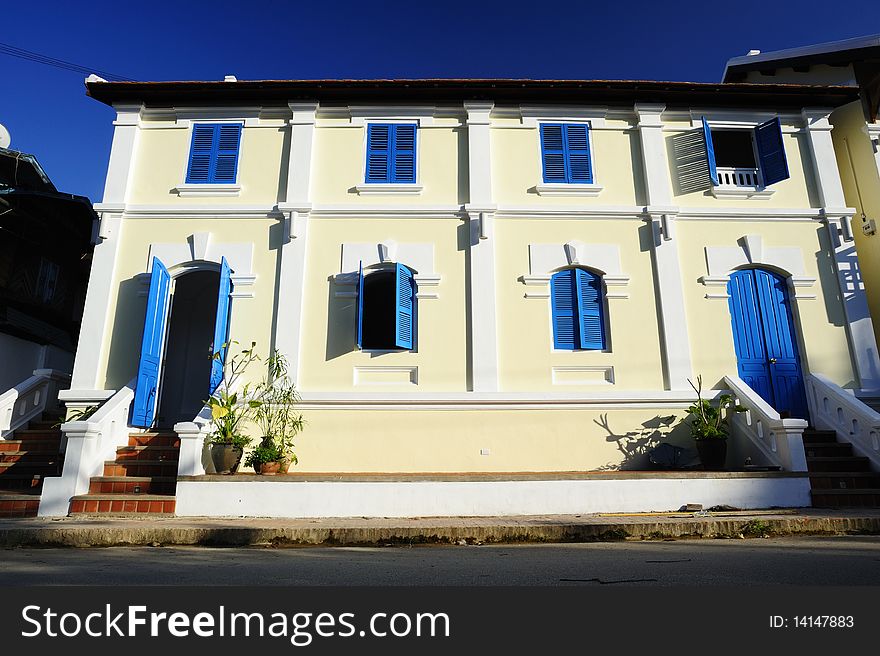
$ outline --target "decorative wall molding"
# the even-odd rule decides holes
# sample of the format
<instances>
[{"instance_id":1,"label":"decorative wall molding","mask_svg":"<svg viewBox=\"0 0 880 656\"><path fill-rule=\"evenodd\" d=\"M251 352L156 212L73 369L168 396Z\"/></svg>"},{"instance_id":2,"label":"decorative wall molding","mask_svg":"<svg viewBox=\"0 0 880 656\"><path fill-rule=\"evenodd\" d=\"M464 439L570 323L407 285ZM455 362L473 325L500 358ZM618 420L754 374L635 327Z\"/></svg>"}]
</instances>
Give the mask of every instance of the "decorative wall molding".
<instances>
[{"instance_id":1,"label":"decorative wall molding","mask_svg":"<svg viewBox=\"0 0 880 656\"><path fill-rule=\"evenodd\" d=\"M208 262L219 266L222 258L226 258L232 270L231 280L234 286L230 296L234 298L251 298L255 295L252 289L257 277L252 270L252 263L254 246L253 242L225 243L214 243L210 233L201 232L190 235L185 243L151 243L145 270L147 274L151 272L153 257L157 257L169 270L173 278L197 267L199 263ZM149 285L149 275L141 275L140 280L144 286Z\"/></svg>"},{"instance_id":2,"label":"decorative wall molding","mask_svg":"<svg viewBox=\"0 0 880 656\"><path fill-rule=\"evenodd\" d=\"M527 286L541 288L537 290L526 290L525 298L549 298L551 276L557 271L569 266L584 266L601 273L606 289L606 299L626 299L630 297L626 291L631 277L621 272L619 246L615 244L588 244L574 240L563 244L529 244L529 261L530 269L528 274L521 276L521 281Z\"/></svg>"},{"instance_id":3,"label":"decorative wall molding","mask_svg":"<svg viewBox=\"0 0 880 656\"><path fill-rule=\"evenodd\" d=\"M434 245L430 243L398 243L392 239L377 243L342 243L341 269L339 273L331 277L336 287L334 298L357 298L358 266L363 266L366 274L368 268L375 268L394 263L401 263L412 269L417 288L416 297L420 299L437 299L440 295L433 289L440 285L441 275L434 271Z\"/></svg>"},{"instance_id":4,"label":"decorative wall molding","mask_svg":"<svg viewBox=\"0 0 880 656\"><path fill-rule=\"evenodd\" d=\"M576 196L585 197L597 197L604 189L603 185L593 184L576 184L549 183L545 184L539 184L535 186L536 193L541 196L558 197L572 197Z\"/></svg>"},{"instance_id":5,"label":"decorative wall molding","mask_svg":"<svg viewBox=\"0 0 880 656\"><path fill-rule=\"evenodd\" d=\"M551 368L551 379L553 385L576 385L609 386L615 384L614 371L613 366L601 366L603 365L592 366L570 365L572 366L555 366Z\"/></svg>"},{"instance_id":6,"label":"decorative wall molding","mask_svg":"<svg viewBox=\"0 0 880 656\"><path fill-rule=\"evenodd\" d=\"M240 184L205 184L181 183L172 190L182 197L235 197L239 196L242 188Z\"/></svg>"},{"instance_id":7,"label":"decorative wall molding","mask_svg":"<svg viewBox=\"0 0 880 656\"><path fill-rule=\"evenodd\" d=\"M353 385L358 386L418 386L418 366L354 366L353 371Z\"/></svg>"},{"instance_id":8,"label":"decorative wall molding","mask_svg":"<svg viewBox=\"0 0 880 656\"><path fill-rule=\"evenodd\" d=\"M423 184L397 183L382 184L378 183L365 183L356 185L355 189L359 195L390 196L399 196L406 195L408 196L421 195L424 189Z\"/></svg>"}]
</instances>

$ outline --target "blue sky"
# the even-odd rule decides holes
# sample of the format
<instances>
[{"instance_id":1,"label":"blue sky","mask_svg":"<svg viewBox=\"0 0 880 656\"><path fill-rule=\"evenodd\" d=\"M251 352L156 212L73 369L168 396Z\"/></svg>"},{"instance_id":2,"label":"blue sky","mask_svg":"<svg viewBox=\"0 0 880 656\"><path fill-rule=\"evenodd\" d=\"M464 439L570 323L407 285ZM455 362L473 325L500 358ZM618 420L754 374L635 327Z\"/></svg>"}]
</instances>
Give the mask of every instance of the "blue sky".
<instances>
[{"instance_id":1,"label":"blue sky","mask_svg":"<svg viewBox=\"0 0 880 656\"><path fill-rule=\"evenodd\" d=\"M867 23L865 17L876 13L876 0L848 0L844 3L737 0L733 3L657 2L578 2L526 3L472 0L468 2L352 2L348 0L174 3L157 0L149 3L49 1L7 3L0 14L0 42L138 80L222 79L228 73L241 79L447 77L502 77L719 81L727 58L755 49L766 51L864 35L880 29ZM0 71L4 83L0 95L0 122L12 132L12 148L35 154L59 189L100 201L112 134L113 110L84 96L83 75L0 54Z\"/></svg>"}]
</instances>

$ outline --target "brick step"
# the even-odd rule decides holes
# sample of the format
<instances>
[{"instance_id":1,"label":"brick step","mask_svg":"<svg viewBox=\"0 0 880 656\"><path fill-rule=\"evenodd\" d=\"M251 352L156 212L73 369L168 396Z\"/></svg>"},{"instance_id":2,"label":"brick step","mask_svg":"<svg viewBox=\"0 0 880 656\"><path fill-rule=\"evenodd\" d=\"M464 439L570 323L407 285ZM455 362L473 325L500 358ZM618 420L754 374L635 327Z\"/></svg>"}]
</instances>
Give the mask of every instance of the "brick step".
<instances>
[{"instance_id":1,"label":"brick step","mask_svg":"<svg viewBox=\"0 0 880 656\"><path fill-rule=\"evenodd\" d=\"M863 488L880 488L880 473L871 471L864 472L815 472L809 474L812 490L847 490Z\"/></svg>"},{"instance_id":2,"label":"brick step","mask_svg":"<svg viewBox=\"0 0 880 656\"><path fill-rule=\"evenodd\" d=\"M0 440L0 454L11 452L24 451L35 452L39 451L47 453L57 454L60 450L60 439L56 440L21 440L13 439L11 440Z\"/></svg>"},{"instance_id":3,"label":"brick step","mask_svg":"<svg viewBox=\"0 0 880 656\"><path fill-rule=\"evenodd\" d=\"M880 506L880 488L865 488L863 489L831 490L817 490L811 491L812 501L814 507L876 507Z\"/></svg>"},{"instance_id":4,"label":"brick step","mask_svg":"<svg viewBox=\"0 0 880 656\"><path fill-rule=\"evenodd\" d=\"M166 433L150 432L152 433L130 434L128 442L129 446L145 446L168 447L178 448L180 445L180 441L176 434L172 433Z\"/></svg>"},{"instance_id":5,"label":"brick step","mask_svg":"<svg viewBox=\"0 0 880 656\"><path fill-rule=\"evenodd\" d=\"M64 456L56 451L34 450L30 450L8 451L0 451L0 464L44 462L53 463L61 462Z\"/></svg>"},{"instance_id":6,"label":"brick step","mask_svg":"<svg viewBox=\"0 0 880 656\"><path fill-rule=\"evenodd\" d=\"M61 431L57 429L56 430L40 429L21 429L14 431L15 439L22 440L61 440Z\"/></svg>"},{"instance_id":7,"label":"brick step","mask_svg":"<svg viewBox=\"0 0 880 656\"><path fill-rule=\"evenodd\" d=\"M177 461L142 460L138 459L122 459L124 460L106 461L104 467L103 476L131 476L144 477L167 476L177 476L178 466Z\"/></svg>"},{"instance_id":8,"label":"brick step","mask_svg":"<svg viewBox=\"0 0 880 656\"><path fill-rule=\"evenodd\" d=\"M117 449L117 462L123 460L129 461L133 460L146 461L177 462L179 458L179 448L164 446L131 446L121 447Z\"/></svg>"},{"instance_id":9,"label":"brick step","mask_svg":"<svg viewBox=\"0 0 880 656\"><path fill-rule=\"evenodd\" d=\"M867 457L806 457L809 472L859 472L870 471L869 462Z\"/></svg>"},{"instance_id":10,"label":"brick step","mask_svg":"<svg viewBox=\"0 0 880 656\"><path fill-rule=\"evenodd\" d=\"M39 494L31 493L12 493L5 491L0 491L0 518L36 517L38 511L40 499Z\"/></svg>"},{"instance_id":11,"label":"brick step","mask_svg":"<svg viewBox=\"0 0 880 656\"><path fill-rule=\"evenodd\" d=\"M105 515L109 514L120 515L138 514L163 515L169 516L174 514L176 502L173 496L167 495L123 495L90 494L72 497L70 505L70 514L83 515L98 514Z\"/></svg>"},{"instance_id":12,"label":"brick step","mask_svg":"<svg viewBox=\"0 0 880 656\"><path fill-rule=\"evenodd\" d=\"M6 473L0 477L0 491L7 490L40 490L42 486L43 476L26 473Z\"/></svg>"},{"instance_id":13,"label":"brick step","mask_svg":"<svg viewBox=\"0 0 880 656\"><path fill-rule=\"evenodd\" d=\"M824 442L820 443L814 442L808 442L804 441L804 447L805 453L807 458L816 457L853 457L852 444L835 442L836 443Z\"/></svg>"},{"instance_id":14,"label":"brick step","mask_svg":"<svg viewBox=\"0 0 880 656\"><path fill-rule=\"evenodd\" d=\"M90 482L89 493L105 495L110 494L120 494L141 496L146 495L173 495L176 490L176 477L145 477L123 476L104 476L100 477L93 477Z\"/></svg>"},{"instance_id":15,"label":"brick step","mask_svg":"<svg viewBox=\"0 0 880 656\"><path fill-rule=\"evenodd\" d=\"M25 474L47 476L56 476L61 474L62 460L59 456L54 460L49 460L44 457L43 459L23 463L9 462L0 462L0 480L11 474Z\"/></svg>"},{"instance_id":16,"label":"brick step","mask_svg":"<svg viewBox=\"0 0 880 656\"><path fill-rule=\"evenodd\" d=\"M803 432L803 438L804 442L837 442L837 436L835 431L827 430L822 430L808 429Z\"/></svg>"}]
</instances>

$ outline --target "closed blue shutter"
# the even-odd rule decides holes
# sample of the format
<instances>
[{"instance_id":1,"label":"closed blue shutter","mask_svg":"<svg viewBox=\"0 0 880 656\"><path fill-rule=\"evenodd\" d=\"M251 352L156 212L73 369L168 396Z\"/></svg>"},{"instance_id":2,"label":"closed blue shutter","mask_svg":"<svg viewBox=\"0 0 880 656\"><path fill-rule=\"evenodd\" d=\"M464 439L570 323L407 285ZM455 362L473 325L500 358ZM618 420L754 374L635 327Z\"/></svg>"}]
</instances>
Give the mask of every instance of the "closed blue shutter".
<instances>
[{"instance_id":1,"label":"closed blue shutter","mask_svg":"<svg viewBox=\"0 0 880 656\"><path fill-rule=\"evenodd\" d=\"M754 131L764 186L767 186L789 178L790 176L785 155L780 122L777 117L757 126Z\"/></svg>"},{"instance_id":2,"label":"closed blue shutter","mask_svg":"<svg viewBox=\"0 0 880 656\"><path fill-rule=\"evenodd\" d=\"M391 147L391 126L380 124L368 124L366 183L376 183L389 182L390 171L389 158Z\"/></svg>"},{"instance_id":3,"label":"closed blue shutter","mask_svg":"<svg viewBox=\"0 0 880 656\"><path fill-rule=\"evenodd\" d=\"M601 279L597 274L580 269L576 269L576 285L578 304L580 349L601 350L605 348L602 283Z\"/></svg>"},{"instance_id":4,"label":"closed blue shutter","mask_svg":"<svg viewBox=\"0 0 880 656\"><path fill-rule=\"evenodd\" d=\"M416 125L393 125L393 143L394 149L393 153L391 181L397 183L414 183L416 179Z\"/></svg>"},{"instance_id":5,"label":"closed blue shutter","mask_svg":"<svg viewBox=\"0 0 880 656\"><path fill-rule=\"evenodd\" d=\"M214 125L194 125L186 181L188 183L208 183L210 179L212 157L214 150Z\"/></svg>"},{"instance_id":6,"label":"closed blue shutter","mask_svg":"<svg viewBox=\"0 0 880 656\"><path fill-rule=\"evenodd\" d=\"M704 143L707 154L707 163L712 184L717 186L719 182L713 144L711 135L711 131L705 118L706 117L702 117Z\"/></svg>"},{"instance_id":7,"label":"closed blue shutter","mask_svg":"<svg viewBox=\"0 0 880 656\"><path fill-rule=\"evenodd\" d=\"M215 327L212 348L212 355L216 356L212 361L211 373L209 387L209 394L213 394L223 379L223 371L228 349L229 316L231 284L231 270L227 261L223 256L221 263L217 307L215 318Z\"/></svg>"},{"instance_id":8,"label":"closed blue shutter","mask_svg":"<svg viewBox=\"0 0 880 656\"><path fill-rule=\"evenodd\" d=\"M541 124L541 138L543 177L544 183L567 183L565 156L565 150L563 130L563 126L558 124Z\"/></svg>"},{"instance_id":9,"label":"closed blue shutter","mask_svg":"<svg viewBox=\"0 0 880 656\"><path fill-rule=\"evenodd\" d=\"M554 348L559 349L573 350L578 348L579 338L579 332L576 318L578 301L574 274L574 270L570 269L555 273L551 279L551 302L554 344Z\"/></svg>"},{"instance_id":10,"label":"closed blue shutter","mask_svg":"<svg viewBox=\"0 0 880 656\"><path fill-rule=\"evenodd\" d=\"M566 140L568 167L569 171L568 182L585 184L592 183L592 175L588 133L589 127L584 124L573 124L564 126Z\"/></svg>"},{"instance_id":11,"label":"closed blue shutter","mask_svg":"<svg viewBox=\"0 0 880 656\"><path fill-rule=\"evenodd\" d=\"M210 182L231 184L236 181L237 165L238 161L241 130L241 124L223 124L217 126L217 134L215 138L217 142L216 159L213 178Z\"/></svg>"},{"instance_id":12,"label":"closed blue shutter","mask_svg":"<svg viewBox=\"0 0 880 656\"><path fill-rule=\"evenodd\" d=\"M400 264L396 264L396 295L395 344L398 348L413 349L414 322L414 282L412 274L408 268Z\"/></svg>"},{"instance_id":13,"label":"closed blue shutter","mask_svg":"<svg viewBox=\"0 0 880 656\"><path fill-rule=\"evenodd\" d=\"M152 262L151 278L147 301L141 350L132 409L131 426L146 428L151 426L154 420L157 405L162 353L164 348L165 332L169 309L171 277L167 269L155 256Z\"/></svg>"},{"instance_id":14,"label":"closed blue shutter","mask_svg":"<svg viewBox=\"0 0 880 656\"><path fill-rule=\"evenodd\" d=\"M237 168L240 146L241 124L218 124L214 125L194 125L186 182L197 184L225 183L230 184L236 181Z\"/></svg>"},{"instance_id":15,"label":"closed blue shutter","mask_svg":"<svg viewBox=\"0 0 880 656\"><path fill-rule=\"evenodd\" d=\"M359 262L357 289L356 322L356 344L358 349L362 349L363 337L363 324L364 302L364 278L362 262Z\"/></svg>"}]
</instances>

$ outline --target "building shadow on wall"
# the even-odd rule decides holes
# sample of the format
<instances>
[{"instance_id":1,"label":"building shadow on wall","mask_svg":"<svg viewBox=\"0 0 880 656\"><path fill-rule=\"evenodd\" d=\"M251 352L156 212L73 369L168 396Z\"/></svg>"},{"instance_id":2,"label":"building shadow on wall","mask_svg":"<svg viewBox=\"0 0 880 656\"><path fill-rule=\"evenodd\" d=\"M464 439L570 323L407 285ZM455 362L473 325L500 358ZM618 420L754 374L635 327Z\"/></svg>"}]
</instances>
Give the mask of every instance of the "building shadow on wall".
<instances>
[{"instance_id":1,"label":"building shadow on wall","mask_svg":"<svg viewBox=\"0 0 880 656\"><path fill-rule=\"evenodd\" d=\"M115 313L108 351L107 373L104 389L118 390L136 376L138 367L143 331L149 285L149 274L140 274L120 282ZM102 335L88 335L87 340L102 340Z\"/></svg>"},{"instance_id":2,"label":"building shadow on wall","mask_svg":"<svg viewBox=\"0 0 880 656\"><path fill-rule=\"evenodd\" d=\"M679 435L686 435L686 426L681 425L675 426L677 419L676 415L656 416L641 423L638 428L622 432L612 429L607 413L592 421L607 432L606 442L614 443L623 458L617 462L610 462L596 469L599 471L624 471L655 470L659 468L652 464L649 458L651 450L668 441L679 441ZM676 440L669 440L674 432Z\"/></svg>"}]
</instances>

